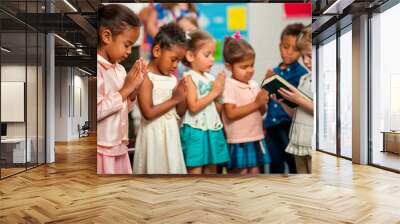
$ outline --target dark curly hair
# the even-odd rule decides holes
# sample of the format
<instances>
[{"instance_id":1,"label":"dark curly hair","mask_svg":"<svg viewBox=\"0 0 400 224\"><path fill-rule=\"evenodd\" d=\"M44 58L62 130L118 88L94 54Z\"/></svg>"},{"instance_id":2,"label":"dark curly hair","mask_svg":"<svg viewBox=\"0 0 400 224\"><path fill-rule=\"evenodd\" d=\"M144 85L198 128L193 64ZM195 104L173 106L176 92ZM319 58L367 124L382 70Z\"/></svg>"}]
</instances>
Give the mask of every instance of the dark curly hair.
<instances>
[{"instance_id":1,"label":"dark curly hair","mask_svg":"<svg viewBox=\"0 0 400 224\"><path fill-rule=\"evenodd\" d=\"M249 58L255 58L255 52L253 48L246 40L242 39L237 39L232 37L228 37L224 39L223 53L223 57L225 62L231 64L233 64Z\"/></svg>"},{"instance_id":2,"label":"dark curly hair","mask_svg":"<svg viewBox=\"0 0 400 224\"><path fill-rule=\"evenodd\" d=\"M297 37L301 32L304 28L305 26L301 23L292 23L294 24L290 24L285 27L281 34L281 40L282 40L284 36L292 36Z\"/></svg>"},{"instance_id":3,"label":"dark curly hair","mask_svg":"<svg viewBox=\"0 0 400 224\"><path fill-rule=\"evenodd\" d=\"M154 39L154 42L152 46L152 50L157 44L162 49L169 49L174 45L180 46L186 48L187 46L187 40L185 32L177 23L173 22L171 22L160 27L160 28Z\"/></svg>"},{"instance_id":4,"label":"dark curly hair","mask_svg":"<svg viewBox=\"0 0 400 224\"><path fill-rule=\"evenodd\" d=\"M107 5L100 5L98 12L98 29L100 32L100 27L104 27L110 30L113 36L120 34L123 30L130 26L133 27L140 27L141 23L138 16L131 10L127 7L119 4L111 4ZM98 43L101 44L100 35L98 35Z\"/></svg>"}]
</instances>

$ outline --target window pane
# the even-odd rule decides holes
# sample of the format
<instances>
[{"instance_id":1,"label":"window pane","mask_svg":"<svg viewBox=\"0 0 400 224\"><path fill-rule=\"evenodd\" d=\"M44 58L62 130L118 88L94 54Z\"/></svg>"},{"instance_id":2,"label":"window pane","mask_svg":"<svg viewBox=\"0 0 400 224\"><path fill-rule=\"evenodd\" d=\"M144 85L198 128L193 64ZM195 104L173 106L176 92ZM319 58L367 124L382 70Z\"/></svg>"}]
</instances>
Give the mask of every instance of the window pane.
<instances>
[{"instance_id":1,"label":"window pane","mask_svg":"<svg viewBox=\"0 0 400 224\"><path fill-rule=\"evenodd\" d=\"M319 96L318 100L319 100L318 104L319 110L318 109L319 117L319 149L327 152L336 153L336 41L335 39L325 44L320 46L318 50L319 52L319 59L318 63L319 67L318 77L319 81L318 86Z\"/></svg>"},{"instance_id":2,"label":"window pane","mask_svg":"<svg viewBox=\"0 0 400 224\"><path fill-rule=\"evenodd\" d=\"M341 131L341 155L347 157L352 158L352 32L350 31L340 36L340 70L341 68L340 77L340 109Z\"/></svg>"},{"instance_id":3,"label":"window pane","mask_svg":"<svg viewBox=\"0 0 400 224\"><path fill-rule=\"evenodd\" d=\"M316 99L316 80L316 46L314 45L313 44L312 49L312 85L314 95L313 98L314 99ZM312 141L312 145L313 149L316 149L316 136L315 134L317 129L316 128L316 116L312 116L314 117L314 132ZM314 101L314 111L316 111L315 106L316 105L315 100Z\"/></svg>"},{"instance_id":4,"label":"window pane","mask_svg":"<svg viewBox=\"0 0 400 224\"><path fill-rule=\"evenodd\" d=\"M1 172L2 178L25 170L25 163L31 161L30 141L26 142L25 100L26 78L26 33L17 33L10 32L1 34L1 48L7 50L1 50L1 104L0 108L1 112L2 133L1 148Z\"/></svg>"}]
</instances>

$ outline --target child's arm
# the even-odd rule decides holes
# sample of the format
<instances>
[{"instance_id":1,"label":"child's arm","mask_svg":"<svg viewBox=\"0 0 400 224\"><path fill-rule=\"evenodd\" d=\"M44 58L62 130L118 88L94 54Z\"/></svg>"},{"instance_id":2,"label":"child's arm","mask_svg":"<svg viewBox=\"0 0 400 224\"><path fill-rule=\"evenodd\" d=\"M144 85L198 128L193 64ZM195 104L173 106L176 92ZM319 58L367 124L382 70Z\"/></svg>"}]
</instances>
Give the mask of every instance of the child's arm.
<instances>
[{"instance_id":1,"label":"child's arm","mask_svg":"<svg viewBox=\"0 0 400 224\"><path fill-rule=\"evenodd\" d=\"M218 113L221 113L223 108L223 104L219 102L215 102L216 108Z\"/></svg>"},{"instance_id":2,"label":"child's arm","mask_svg":"<svg viewBox=\"0 0 400 224\"><path fill-rule=\"evenodd\" d=\"M177 113L180 117L184 116L184 113L185 115L187 109L187 105L186 100L181 101L178 105L177 103L176 109ZM186 94L185 99L186 99L187 95L187 79L188 78L184 77L183 78L178 85L179 87L179 85L183 85L184 89L186 90Z\"/></svg>"},{"instance_id":3,"label":"child's arm","mask_svg":"<svg viewBox=\"0 0 400 224\"><path fill-rule=\"evenodd\" d=\"M298 104L308 112L313 115L314 113L314 108L313 101L304 99L304 101Z\"/></svg>"},{"instance_id":4,"label":"child's arm","mask_svg":"<svg viewBox=\"0 0 400 224\"><path fill-rule=\"evenodd\" d=\"M185 112L186 114L187 105L185 100L184 100L176 106L176 109L177 113L180 117L184 116Z\"/></svg>"},{"instance_id":5,"label":"child's arm","mask_svg":"<svg viewBox=\"0 0 400 224\"><path fill-rule=\"evenodd\" d=\"M269 99L268 94L265 90L261 90L258 94L255 100L255 101L243 106L238 107L234 104L232 104L228 103L224 104L224 108L226 115L229 120L237 120L242 118L260 109L261 106L265 105L268 100Z\"/></svg>"},{"instance_id":6,"label":"child's arm","mask_svg":"<svg viewBox=\"0 0 400 224\"><path fill-rule=\"evenodd\" d=\"M197 88L193 81L189 76L186 81L187 81L187 100L186 100L188 108L191 113L196 113L200 111L215 100L220 94L221 92L221 86L219 82L215 81L213 85L213 89L210 92L210 93L203 97L199 98L197 98Z\"/></svg>"},{"instance_id":7,"label":"child's arm","mask_svg":"<svg viewBox=\"0 0 400 224\"><path fill-rule=\"evenodd\" d=\"M145 69L142 59L137 60L132 68L126 76L124 82L123 86L118 92L114 92L106 94L104 86L104 80L101 75L98 76L97 85L97 120L99 121L122 109L123 103L127 100L129 104L129 110L133 104L129 101L132 99L132 95L143 80L143 76L141 73L142 69Z\"/></svg>"},{"instance_id":8,"label":"child's arm","mask_svg":"<svg viewBox=\"0 0 400 224\"><path fill-rule=\"evenodd\" d=\"M183 84L179 84L174 92L172 97L168 100L162 103L157 105L153 105L152 95L152 91L153 87L152 82L146 77L140 87L138 97L138 101L143 117L147 120L152 120L166 113L178 104L183 101L185 96L185 92L183 88Z\"/></svg>"},{"instance_id":9,"label":"child's arm","mask_svg":"<svg viewBox=\"0 0 400 224\"><path fill-rule=\"evenodd\" d=\"M224 104L224 109L228 119L231 120L238 120L250 114L259 109L260 105L255 102L252 102L252 103L242 106L238 107L237 108L235 104L230 104L228 103Z\"/></svg>"},{"instance_id":10,"label":"child's arm","mask_svg":"<svg viewBox=\"0 0 400 224\"><path fill-rule=\"evenodd\" d=\"M129 98L131 101L135 101L138 94L138 89L140 88L136 88L131 94L129 97Z\"/></svg>"},{"instance_id":11,"label":"child's arm","mask_svg":"<svg viewBox=\"0 0 400 224\"><path fill-rule=\"evenodd\" d=\"M289 116L292 117L293 117L295 110L295 109L290 107L284 103L283 104L283 101L281 105L285 112L288 113Z\"/></svg>"},{"instance_id":12,"label":"child's arm","mask_svg":"<svg viewBox=\"0 0 400 224\"><path fill-rule=\"evenodd\" d=\"M136 88L129 97L128 100L128 110L130 113L133 109L137 95L138 95L139 88Z\"/></svg>"},{"instance_id":13,"label":"child's arm","mask_svg":"<svg viewBox=\"0 0 400 224\"><path fill-rule=\"evenodd\" d=\"M122 98L120 93L118 92L111 92L106 94L105 92L104 83L104 79L99 75L97 79L97 121L99 121L113 114L122 109L123 105L123 98Z\"/></svg>"},{"instance_id":14,"label":"child's arm","mask_svg":"<svg viewBox=\"0 0 400 224\"><path fill-rule=\"evenodd\" d=\"M269 93L270 92L266 91L268 96L268 100L267 101L264 105L260 106L259 111L262 117L267 111L267 104L269 100Z\"/></svg>"},{"instance_id":15,"label":"child's arm","mask_svg":"<svg viewBox=\"0 0 400 224\"><path fill-rule=\"evenodd\" d=\"M266 105L262 105L259 110L261 114L262 117L267 111Z\"/></svg>"}]
</instances>

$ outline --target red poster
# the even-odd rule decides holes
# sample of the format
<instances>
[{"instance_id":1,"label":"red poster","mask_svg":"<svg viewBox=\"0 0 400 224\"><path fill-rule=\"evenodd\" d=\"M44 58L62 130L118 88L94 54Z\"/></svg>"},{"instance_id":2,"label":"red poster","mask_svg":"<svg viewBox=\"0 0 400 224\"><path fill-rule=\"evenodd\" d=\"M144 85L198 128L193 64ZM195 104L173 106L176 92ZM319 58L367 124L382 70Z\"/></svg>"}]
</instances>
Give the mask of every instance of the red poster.
<instances>
[{"instance_id":1,"label":"red poster","mask_svg":"<svg viewBox=\"0 0 400 224\"><path fill-rule=\"evenodd\" d=\"M284 3L284 8L286 17L310 17L312 14L312 7L311 3Z\"/></svg>"}]
</instances>

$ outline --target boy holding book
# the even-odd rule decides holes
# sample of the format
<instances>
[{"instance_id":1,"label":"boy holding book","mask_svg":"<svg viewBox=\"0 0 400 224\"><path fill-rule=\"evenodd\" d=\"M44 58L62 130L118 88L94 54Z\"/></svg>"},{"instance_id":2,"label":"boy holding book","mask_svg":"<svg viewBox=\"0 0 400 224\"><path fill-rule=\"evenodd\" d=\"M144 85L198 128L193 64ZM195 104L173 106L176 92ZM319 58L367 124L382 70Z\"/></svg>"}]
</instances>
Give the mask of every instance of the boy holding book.
<instances>
[{"instance_id":1,"label":"boy holding book","mask_svg":"<svg viewBox=\"0 0 400 224\"><path fill-rule=\"evenodd\" d=\"M264 120L264 128L266 128L266 138L272 161L270 165L270 173L284 173L285 169L284 163L286 162L289 169L289 173L297 173L295 162L293 155L285 152L285 150L289 142L289 133L292 120L291 118L277 102L270 100L268 103L268 112L267 116ZM304 27L305 25L298 23L288 25L282 32L281 37L281 42L279 46L282 62L272 70L268 70L267 76L271 76L275 73L283 78L291 84L297 87L299 83L300 77L308 73L307 71L298 61L300 57L300 53L296 45L296 39L297 37Z\"/></svg>"}]
</instances>

